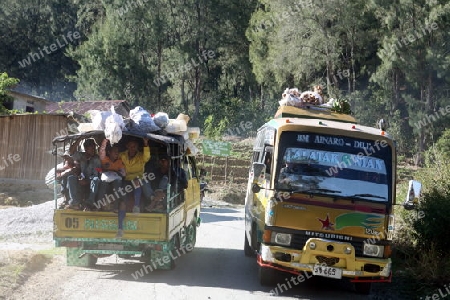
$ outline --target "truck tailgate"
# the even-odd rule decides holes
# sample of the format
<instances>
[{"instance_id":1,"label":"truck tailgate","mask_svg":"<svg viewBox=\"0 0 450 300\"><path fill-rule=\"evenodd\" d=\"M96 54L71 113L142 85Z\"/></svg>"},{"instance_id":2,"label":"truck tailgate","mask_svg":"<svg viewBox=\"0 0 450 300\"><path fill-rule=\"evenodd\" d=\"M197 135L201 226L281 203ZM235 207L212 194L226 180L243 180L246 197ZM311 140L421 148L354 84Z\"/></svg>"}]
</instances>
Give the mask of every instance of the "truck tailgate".
<instances>
[{"instance_id":1,"label":"truck tailgate","mask_svg":"<svg viewBox=\"0 0 450 300\"><path fill-rule=\"evenodd\" d=\"M88 212L69 210L54 210L54 225L55 223L54 234L54 238L114 238L118 229L118 218L117 214L110 212ZM167 240L166 232L167 224L167 218L166 214L152 213L143 213L137 214L127 213L123 224L124 230L124 239L148 240L157 241L162 241Z\"/></svg>"}]
</instances>

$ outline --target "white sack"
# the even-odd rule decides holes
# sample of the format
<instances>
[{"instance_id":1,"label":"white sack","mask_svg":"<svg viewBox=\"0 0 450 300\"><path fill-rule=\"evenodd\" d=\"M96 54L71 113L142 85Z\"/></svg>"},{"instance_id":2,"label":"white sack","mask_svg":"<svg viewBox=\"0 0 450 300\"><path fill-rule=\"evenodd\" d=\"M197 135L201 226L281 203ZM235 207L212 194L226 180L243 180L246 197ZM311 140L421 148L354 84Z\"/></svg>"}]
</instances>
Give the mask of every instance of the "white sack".
<instances>
[{"instance_id":1,"label":"white sack","mask_svg":"<svg viewBox=\"0 0 450 300\"><path fill-rule=\"evenodd\" d=\"M106 119L105 124L105 129L104 131L106 139L108 139L112 145L119 142L122 137L122 129L124 128L125 124L124 124L122 116L116 113L114 108L112 105L111 110L111 115Z\"/></svg>"},{"instance_id":2,"label":"white sack","mask_svg":"<svg viewBox=\"0 0 450 300\"><path fill-rule=\"evenodd\" d=\"M112 114L110 111L104 111L94 110L90 112L94 130L104 130L105 128L105 122L108 117Z\"/></svg>"},{"instance_id":3,"label":"white sack","mask_svg":"<svg viewBox=\"0 0 450 300\"><path fill-rule=\"evenodd\" d=\"M117 180L122 180L122 178L118 173L111 171L106 171L102 173L101 177L101 181L109 183L114 181Z\"/></svg>"}]
</instances>

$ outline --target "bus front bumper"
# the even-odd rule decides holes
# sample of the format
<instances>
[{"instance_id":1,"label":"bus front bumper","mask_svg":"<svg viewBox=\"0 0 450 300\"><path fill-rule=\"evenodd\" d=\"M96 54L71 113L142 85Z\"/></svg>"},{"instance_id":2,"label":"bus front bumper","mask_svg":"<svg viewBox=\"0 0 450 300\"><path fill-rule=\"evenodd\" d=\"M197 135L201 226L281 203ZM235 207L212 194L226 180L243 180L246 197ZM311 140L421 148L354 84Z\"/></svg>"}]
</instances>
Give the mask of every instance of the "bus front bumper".
<instances>
[{"instance_id":1,"label":"bus front bumper","mask_svg":"<svg viewBox=\"0 0 450 300\"><path fill-rule=\"evenodd\" d=\"M337 242L324 239L314 238L309 240L307 244L312 241L316 243L317 247L314 251L305 246L302 250L291 249L280 246L261 245L261 251L258 255L257 260L259 265L298 275L302 272L307 273L311 273L314 275L339 279L343 277L350 278L352 282L391 282L391 271L392 263L390 258L381 258L355 257L355 252L353 247L349 243ZM342 251L346 247L350 247L354 250L347 254ZM334 250L331 254L326 248L332 244Z\"/></svg>"}]
</instances>

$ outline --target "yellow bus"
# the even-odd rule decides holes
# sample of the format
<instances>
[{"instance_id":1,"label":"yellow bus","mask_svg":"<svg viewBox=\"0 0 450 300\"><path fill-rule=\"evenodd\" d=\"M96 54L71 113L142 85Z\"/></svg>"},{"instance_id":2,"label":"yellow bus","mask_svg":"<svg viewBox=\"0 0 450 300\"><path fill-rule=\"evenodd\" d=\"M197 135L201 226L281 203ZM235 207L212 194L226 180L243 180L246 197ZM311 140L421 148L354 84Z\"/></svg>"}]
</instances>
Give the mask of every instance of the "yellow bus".
<instances>
[{"instance_id":1,"label":"yellow bus","mask_svg":"<svg viewBox=\"0 0 450 300\"><path fill-rule=\"evenodd\" d=\"M274 272L278 270L298 275L304 274L340 279L345 277L354 282L356 291L362 293L370 293L371 282L391 282L391 244L394 227L393 207L396 194L396 147L392 137L383 130L359 125L352 116L333 112L318 107L300 108L289 106L281 106L273 119L259 129L253 149L252 163L245 202L245 242L244 251L247 256L257 256L260 283L264 285L274 284Z\"/></svg>"}]
</instances>

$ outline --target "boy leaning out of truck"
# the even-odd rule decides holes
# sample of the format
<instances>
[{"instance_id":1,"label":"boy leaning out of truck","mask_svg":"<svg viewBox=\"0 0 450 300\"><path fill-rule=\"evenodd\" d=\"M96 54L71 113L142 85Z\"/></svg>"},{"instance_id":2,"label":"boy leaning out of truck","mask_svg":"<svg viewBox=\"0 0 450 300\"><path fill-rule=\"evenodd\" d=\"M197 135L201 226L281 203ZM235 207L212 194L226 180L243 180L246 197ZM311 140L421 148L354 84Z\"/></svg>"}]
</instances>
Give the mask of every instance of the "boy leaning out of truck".
<instances>
[{"instance_id":1,"label":"boy leaning out of truck","mask_svg":"<svg viewBox=\"0 0 450 300\"><path fill-rule=\"evenodd\" d=\"M117 145L114 146L110 145L108 139L103 139L99 152L102 168L102 174L99 189L98 199L100 199L96 205L97 209L106 211L110 210L111 202L113 202L114 211L118 211L119 207L118 208L119 203L123 201L122 197L120 193L116 193L122 186L123 179L126 175L125 166L122 160L119 156L119 149ZM119 195L119 199L116 199L114 195Z\"/></svg>"},{"instance_id":2,"label":"boy leaning out of truck","mask_svg":"<svg viewBox=\"0 0 450 300\"><path fill-rule=\"evenodd\" d=\"M70 199L67 179L68 176L73 174L80 175L80 169L79 162L75 162L69 151L65 151L65 153L61 156L63 159L63 165L56 169L56 179L61 185L61 194L63 195L64 199L63 203L58 208L62 209L69 204L69 197Z\"/></svg>"}]
</instances>

